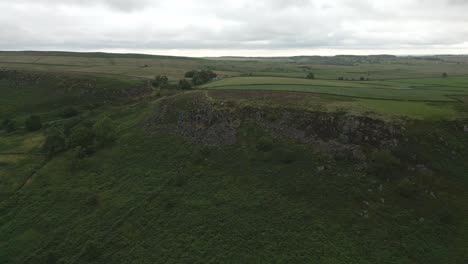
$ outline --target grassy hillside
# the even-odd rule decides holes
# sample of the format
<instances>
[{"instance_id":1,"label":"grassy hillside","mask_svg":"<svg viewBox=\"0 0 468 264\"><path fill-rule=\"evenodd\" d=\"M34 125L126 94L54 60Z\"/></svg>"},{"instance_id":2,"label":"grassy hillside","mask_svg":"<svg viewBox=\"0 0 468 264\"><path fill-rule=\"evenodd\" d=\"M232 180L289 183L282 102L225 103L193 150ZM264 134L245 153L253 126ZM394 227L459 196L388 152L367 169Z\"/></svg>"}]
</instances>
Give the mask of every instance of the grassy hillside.
<instances>
[{"instance_id":1,"label":"grassy hillside","mask_svg":"<svg viewBox=\"0 0 468 264\"><path fill-rule=\"evenodd\" d=\"M97 74L130 76L144 78L151 78L156 75L162 74L174 79L182 78L185 72L194 69L209 69L217 71L222 76L237 76L242 75L265 76L304 77L310 72L314 72L317 78L335 80L340 77L357 80L361 77L373 79L386 79L424 77L440 77L445 71L450 76L468 76L466 68L468 61L465 56L411 57L379 56L345 56L325 57L311 56L284 58L214 58L198 59L181 57L159 56L131 54L85 53L54 52L0 52L0 67L45 71L68 72L72 73L83 72Z\"/></svg>"},{"instance_id":2,"label":"grassy hillside","mask_svg":"<svg viewBox=\"0 0 468 264\"><path fill-rule=\"evenodd\" d=\"M335 67L331 76L347 66L350 71L360 71L361 64L373 65L387 76L386 65L405 62L426 65L434 62L425 58L367 57L323 57L190 59L147 56L24 52L20 54L4 53L0 60L26 61L26 57L41 56L44 64L4 62L9 73L0 78L0 120L11 119L17 124L14 131L0 128L0 263L361 263L464 263L468 258L468 176L468 132L466 78L458 77L420 79L415 74L411 78L365 81L283 78L291 73L306 75L310 69L296 67L312 63L325 72L328 67ZM237 76L255 69L276 74L260 77L224 78L193 90L185 91L168 88L156 90L144 78L132 77L135 73L110 75L107 66L92 66L98 73L86 74L55 69L105 61L123 68L141 64L144 59L155 65L179 65L172 80L181 78L186 69L214 69L218 72L232 70ZM42 128L29 132L25 122L32 114L41 117ZM150 64L141 70L148 74L167 74L172 68L154 68ZM458 59L437 57L440 64L464 61L462 56ZM52 66L47 63L57 60L70 66ZM17 69L44 67L35 71ZM290 86L307 92L294 92Z\"/></svg>"}]
</instances>

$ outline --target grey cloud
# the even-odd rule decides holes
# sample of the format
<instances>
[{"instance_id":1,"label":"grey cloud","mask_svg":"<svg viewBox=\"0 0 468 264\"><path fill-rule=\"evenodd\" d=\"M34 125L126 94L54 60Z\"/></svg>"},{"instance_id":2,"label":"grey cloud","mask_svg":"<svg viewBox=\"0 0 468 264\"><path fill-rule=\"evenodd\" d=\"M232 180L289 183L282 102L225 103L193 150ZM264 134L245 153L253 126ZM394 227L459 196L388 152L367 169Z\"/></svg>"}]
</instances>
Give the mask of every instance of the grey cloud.
<instances>
[{"instance_id":1,"label":"grey cloud","mask_svg":"<svg viewBox=\"0 0 468 264\"><path fill-rule=\"evenodd\" d=\"M195 2L187 0L162 0L158 1L144 0L129 1L121 0L20 0L13 1L0 0L0 8L3 12L0 18L0 49L38 49L89 50L124 49L134 51L156 49L209 49L216 50L263 49L267 50L312 49L381 49L396 50L402 47L412 47L426 50L436 46L450 47L468 45L468 8L467 1L453 0L397 0L391 1L377 0L337 0L332 2L324 0L260 0L256 1L242 0L231 1L227 0L212 1L202 0Z\"/></svg>"},{"instance_id":2,"label":"grey cloud","mask_svg":"<svg viewBox=\"0 0 468 264\"><path fill-rule=\"evenodd\" d=\"M16 0L15 3L22 4L30 5L32 6L37 5L45 7L57 7L61 6L78 7L76 6L84 7L88 6L89 7L97 6L101 5L109 7L116 10L125 11L133 11L141 9L155 2L150 0L102 0L37 0L33 1L29 0Z\"/></svg>"}]
</instances>

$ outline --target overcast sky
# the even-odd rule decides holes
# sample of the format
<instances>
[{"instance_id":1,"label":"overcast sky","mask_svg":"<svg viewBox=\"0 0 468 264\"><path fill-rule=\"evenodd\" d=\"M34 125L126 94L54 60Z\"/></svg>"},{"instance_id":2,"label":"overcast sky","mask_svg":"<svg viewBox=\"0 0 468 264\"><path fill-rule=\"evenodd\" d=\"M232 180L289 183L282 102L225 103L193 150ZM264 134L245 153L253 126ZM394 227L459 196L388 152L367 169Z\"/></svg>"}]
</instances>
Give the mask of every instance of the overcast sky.
<instances>
[{"instance_id":1,"label":"overcast sky","mask_svg":"<svg viewBox=\"0 0 468 264\"><path fill-rule=\"evenodd\" d=\"M276 0L63 0L0 0L0 50L54 50L128 52L196 56L269 56L302 55L368 54L468 54L468 0Z\"/></svg>"}]
</instances>

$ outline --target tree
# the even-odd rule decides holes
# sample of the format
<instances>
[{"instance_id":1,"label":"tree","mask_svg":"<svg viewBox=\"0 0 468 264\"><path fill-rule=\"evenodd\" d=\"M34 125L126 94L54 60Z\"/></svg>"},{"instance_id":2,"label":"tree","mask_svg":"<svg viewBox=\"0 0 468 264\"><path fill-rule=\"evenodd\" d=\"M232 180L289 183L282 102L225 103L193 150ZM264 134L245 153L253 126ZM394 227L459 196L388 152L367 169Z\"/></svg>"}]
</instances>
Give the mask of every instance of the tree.
<instances>
[{"instance_id":1,"label":"tree","mask_svg":"<svg viewBox=\"0 0 468 264\"><path fill-rule=\"evenodd\" d=\"M186 79L181 79L178 84L178 89L187 90L188 90L192 89L192 85L191 87L190 81L189 83Z\"/></svg>"},{"instance_id":2,"label":"tree","mask_svg":"<svg viewBox=\"0 0 468 264\"><path fill-rule=\"evenodd\" d=\"M8 133L14 132L16 129L16 125L14 121L15 120L9 119L11 118L7 118L3 120L2 125L1 127Z\"/></svg>"},{"instance_id":3,"label":"tree","mask_svg":"<svg viewBox=\"0 0 468 264\"><path fill-rule=\"evenodd\" d=\"M314 73L310 72L306 77L308 79L315 79L315 77Z\"/></svg>"},{"instance_id":4,"label":"tree","mask_svg":"<svg viewBox=\"0 0 468 264\"><path fill-rule=\"evenodd\" d=\"M360 77L360 81L365 81L365 77Z\"/></svg>"},{"instance_id":5,"label":"tree","mask_svg":"<svg viewBox=\"0 0 468 264\"><path fill-rule=\"evenodd\" d=\"M195 70L191 70L191 71L186 72L184 76L186 78L191 78L195 75L196 71Z\"/></svg>"},{"instance_id":6,"label":"tree","mask_svg":"<svg viewBox=\"0 0 468 264\"><path fill-rule=\"evenodd\" d=\"M42 125L40 117L36 115L31 115L30 117L26 119L25 124L25 126L27 130L33 132L31 131L36 131L42 128Z\"/></svg>"},{"instance_id":7,"label":"tree","mask_svg":"<svg viewBox=\"0 0 468 264\"><path fill-rule=\"evenodd\" d=\"M94 125L93 128L94 133L98 142L103 145L111 143L116 140L116 130L114 125L112 121L109 117L105 116L97 121Z\"/></svg>"},{"instance_id":8,"label":"tree","mask_svg":"<svg viewBox=\"0 0 468 264\"><path fill-rule=\"evenodd\" d=\"M448 76L448 75L445 71L442 75L442 78L447 78Z\"/></svg>"},{"instance_id":9,"label":"tree","mask_svg":"<svg viewBox=\"0 0 468 264\"><path fill-rule=\"evenodd\" d=\"M168 78L167 76L159 75L157 77L156 75L154 82L153 80L153 85L156 87L163 88L167 86L169 82Z\"/></svg>"},{"instance_id":10,"label":"tree","mask_svg":"<svg viewBox=\"0 0 468 264\"><path fill-rule=\"evenodd\" d=\"M50 128L46 133L46 138L44 143L42 147L43 151L50 157L66 149L66 140L64 135L63 132L56 128Z\"/></svg>"},{"instance_id":11,"label":"tree","mask_svg":"<svg viewBox=\"0 0 468 264\"><path fill-rule=\"evenodd\" d=\"M69 137L68 144L69 148L82 147L86 149L87 149L91 147L94 144L95 136L92 129L86 126L82 125L79 126L74 128L73 128Z\"/></svg>"},{"instance_id":12,"label":"tree","mask_svg":"<svg viewBox=\"0 0 468 264\"><path fill-rule=\"evenodd\" d=\"M212 80L217 77L217 74L210 70L203 70L201 71L195 71L192 77L192 81L193 85L201 85L206 83Z\"/></svg>"}]
</instances>

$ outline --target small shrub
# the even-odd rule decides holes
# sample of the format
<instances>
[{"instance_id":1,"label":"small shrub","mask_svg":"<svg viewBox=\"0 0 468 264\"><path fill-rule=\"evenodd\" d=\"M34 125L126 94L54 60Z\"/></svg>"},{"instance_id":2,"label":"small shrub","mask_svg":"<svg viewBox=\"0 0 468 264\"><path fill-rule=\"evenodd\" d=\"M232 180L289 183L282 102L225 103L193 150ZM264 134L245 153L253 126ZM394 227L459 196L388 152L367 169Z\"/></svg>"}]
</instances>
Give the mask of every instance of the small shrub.
<instances>
[{"instance_id":1,"label":"small shrub","mask_svg":"<svg viewBox=\"0 0 468 264\"><path fill-rule=\"evenodd\" d=\"M72 154L73 159L75 159L79 160L85 158L88 154L86 149L80 146L78 146L73 149Z\"/></svg>"},{"instance_id":2,"label":"small shrub","mask_svg":"<svg viewBox=\"0 0 468 264\"><path fill-rule=\"evenodd\" d=\"M156 76L153 82L153 84L155 87L164 88L169 85L169 80L167 76L159 75L157 76Z\"/></svg>"},{"instance_id":3,"label":"small shrub","mask_svg":"<svg viewBox=\"0 0 468 264\"><path fill-rule=\"evenodd\" d=\"M310 73L305 77L308 79L315 79L315 74L311 72L312 73Z\"/></svg>"},{"instance_id":4,"label":"small shrub","mask_svg":"<svg viewBox=\"0 0 468 264\"><path fill-rule=\"evenodd\" d=\"M181 79L178 84L177 88L183 90L188 90L192 89L192 87L190 83L191 82L189 82L185 79Z\"/></svg>"},{"instance_id":5,"label":"small shrub","mask_svg":"<svg viewBox=\"0 0 468 264\"><path fill-rule=\"evenodd\" d=\"M391 175L396 173L396 172L399 168L400 164L400 160L395 157L392 153L386 150L377 150L379 151L374 151L370 156L371 165L371 169L376 175L381 176L387 177Z\"/></svg>"},{"instance_id":6,"label":"small shrub","mask_svg":"<svg viewBox=\"0 0 468 264\"><path fill-rule=\"evenodd\" d=\"M9 133L16 131L16 125L14 121L15 120L9 119L11 118L7 118L2 121L2 125L1 128L5 130L8 134Z\"/></svg>"},{"instance_id":7,"label":"small shrub","mask_svg":"<svg viewBox=\"0 0 468 264\"><path fill-rule=\"evenodd\" d=\"M412 183L408 178L406 178L399 182L399 183L397 187L398 192L402 197L409 198L414 197L417 192L417 188L416 184Z\"/></svg>"},{"instance_id":8,"label":"small shrub","mask_svg":"<svg viewBox=\"0 0 468 264\"><path fill-rule=\"evenodd\" d=\"M72 150L70 154L71 157L69 159L70 163L69 163L71 171L77 171L81 168L82 168L84 164L83 160L87 155L88 157L88 150L82 147L77 147L73 149Z\"/></svg>"},{"instance_id":9,"label":"small shrub","mask_svg":"<svg viewBox=\"0 0 468 264\"><path fill-rule=\"evenodd\" d=\"M81 126L73 128L70 134L70 136L68 140L68 146L71 148L80 147L85 148L85 149L90 147L94 144L95 136L91 128L81 125Z\"/></svg>"},{"instance_id":10,"label":"small shrub","mask_svg":"<svg viewBox=\"0 0 468 264\"><path fill-rule=\"evenodd\" d=\"M191 70L191 71L186 72L184 76L186 78L193 78L193 76L194 76L196 72L195 70Z\"/></svg>"},{"instance_id":11,"label":"small shrub","mask_svg":"<svg viewBox=\"0 0 468 264\"><path fill-rule=\"evenodd\" d=\"M53 156L62 151L65 150L66 146L66 140L64 135L62 131L61 131L57 128L50 128L46 133L46 138L44 143L42 147L43 151L50 157Z\"/></svg>"},{"instance_id":12,"label":"small shrub","mask_svg":"<svg viewBox=\"0 0 468 264\"><path fill-rule=\"evenodd\" d=\"M106 145L111 143L115 141L117 137L116 135L116 131L115 126L112 121L109 117L105 116L97 121L93 126L93 130L97 140L101 145Z\"/></svg>"},{"instance_id":13,"label":"small shrub","mask_svg":"<svg viewBox=\"0 0 468 264\"><path fill-rule=\"evenodd\" d=\"M42 128L42 125L40 117L36 115L31 115L30 117L26 119L25 124L26 129L31 132L36 131Z\"/></svg>"}]
</instances>

